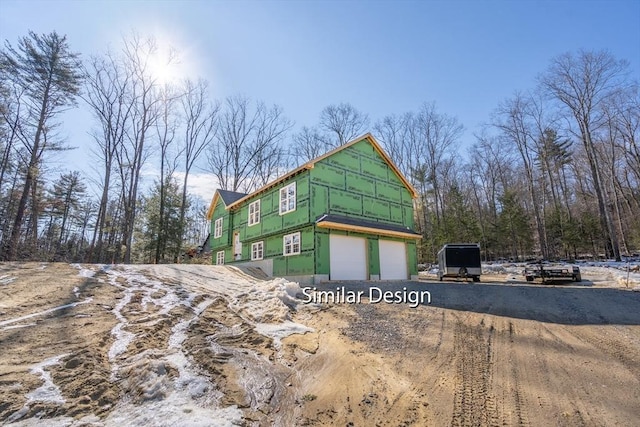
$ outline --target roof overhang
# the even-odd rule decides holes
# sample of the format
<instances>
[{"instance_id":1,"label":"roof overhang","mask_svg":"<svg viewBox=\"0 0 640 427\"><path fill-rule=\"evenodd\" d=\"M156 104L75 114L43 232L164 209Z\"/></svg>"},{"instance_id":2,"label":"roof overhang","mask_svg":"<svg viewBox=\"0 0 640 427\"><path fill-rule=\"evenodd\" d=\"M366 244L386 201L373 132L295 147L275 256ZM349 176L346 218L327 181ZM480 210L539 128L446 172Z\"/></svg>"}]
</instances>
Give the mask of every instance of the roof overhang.
<instances>
[{"instance_id":1,"label":"roof overhang","mask_svg":"<svg viewBox=\"0 0 640 427\"><path fill-rule=\"evenodd\" d=\"M414 239L419 240L423 236L409 228L395 225L355 219L336 215L324 215L316 221L317 227L322 228L371 234L408 239Z\"/></svg>"},{"instance_id":2,"label":"roof overhang","mask_svg":"<svg viewBox=\"0 0 640 427\"><path fill-rule=\"evenodd\" d=\"M218 191L216 190L208 210L207 213L207 221L211 221L213 214L213 212L217 203L218 199L220 199L220 196Z\"/></svg>"}]
</instances>

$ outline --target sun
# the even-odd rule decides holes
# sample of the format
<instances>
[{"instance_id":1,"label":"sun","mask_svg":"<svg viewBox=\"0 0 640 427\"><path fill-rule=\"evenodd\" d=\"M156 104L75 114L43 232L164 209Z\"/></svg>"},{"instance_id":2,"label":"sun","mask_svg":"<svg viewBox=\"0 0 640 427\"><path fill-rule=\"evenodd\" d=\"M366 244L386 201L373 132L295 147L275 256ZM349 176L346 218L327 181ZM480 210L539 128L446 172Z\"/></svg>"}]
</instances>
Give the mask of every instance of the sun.
<instances>
[{"instance_id":1,"label":"sun","mask_svg":"<svg viewBox=\"0 0 640 427\"><path fill-rule=\"evenodd\" d=\"M148 70L149 74L154 81L161 85L168 85L177 81L184 75L179 58L179 54L174 48L166 46L161 46L156 49L156 51L150 54L147 63Z\"/></svg>"},{"instance_id":2,"label":"sun","mask_svg":"<svg viewBox=\"0 0 640 427\"><path fill-rule=\"evenodd\" d=\"M195 52L193 43L189 42L180 29L159 28L158 26L144 26L140 31L133 33L133 40L130 44L131 50L139 49L137 53L134 52L145 76L155 85L162 86L169 86L178 85L186 79L191 79L200 75L199 57Z\"/></svg>"}]
</instances>

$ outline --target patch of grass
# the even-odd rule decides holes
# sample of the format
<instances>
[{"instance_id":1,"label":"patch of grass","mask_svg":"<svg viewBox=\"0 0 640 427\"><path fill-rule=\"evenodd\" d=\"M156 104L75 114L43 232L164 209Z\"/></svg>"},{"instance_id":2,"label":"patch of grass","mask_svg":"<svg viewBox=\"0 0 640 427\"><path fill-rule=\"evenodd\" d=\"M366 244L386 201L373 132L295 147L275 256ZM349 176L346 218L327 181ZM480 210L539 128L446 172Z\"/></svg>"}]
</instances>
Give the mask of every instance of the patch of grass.
<instances>
[{"instance_id":1,"label":"patch of grass","mask_svg":"<svg viewBox=\"0 0 640 427\"><path fill-rule=\"evenodd\" d=\"M308 402L312 401L318 398L317 397L317 396L313 394L305 394L302 398L303 401Z\"/></svg>"}]
</instances>

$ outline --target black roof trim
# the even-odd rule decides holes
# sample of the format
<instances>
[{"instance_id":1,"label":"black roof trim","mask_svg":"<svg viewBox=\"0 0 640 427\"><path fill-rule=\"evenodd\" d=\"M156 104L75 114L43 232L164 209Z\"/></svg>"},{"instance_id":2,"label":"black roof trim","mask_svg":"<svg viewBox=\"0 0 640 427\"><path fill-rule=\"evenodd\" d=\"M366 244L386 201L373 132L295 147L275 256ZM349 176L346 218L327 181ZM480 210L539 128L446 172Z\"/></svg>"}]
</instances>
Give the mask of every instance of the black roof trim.
<instances>
[{"instance_id":1,"label":"black roof trim","mask_svg":"<svg viewBox=\"0 0 640 427\"><path fill-rule=\"evenodd\" d=\"M414 234L417 236L421 236L421 234L407 227L403 226L379 222L347 217L345 216L333 214L324 214L316 219L316 224L323 222L333 222L347 225L358 226L382 230L397 232Z\"/></svg>"}]
</instances>

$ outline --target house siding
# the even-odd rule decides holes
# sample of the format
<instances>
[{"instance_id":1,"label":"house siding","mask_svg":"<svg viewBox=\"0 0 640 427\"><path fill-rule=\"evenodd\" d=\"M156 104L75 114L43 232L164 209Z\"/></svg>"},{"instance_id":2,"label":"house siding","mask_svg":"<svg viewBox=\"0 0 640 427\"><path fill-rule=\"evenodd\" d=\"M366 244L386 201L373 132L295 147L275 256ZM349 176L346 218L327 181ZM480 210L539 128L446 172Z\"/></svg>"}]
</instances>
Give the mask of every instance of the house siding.
<instances>
[{"instance_id":1,"label":"house siding","mask_svg":"<svg viewBox=\"0 0 640 427\"><path fill-rule=\"evenodd\" d=\"M211 245L212 251L218 251L230 245L231 240L230 236L231 220L229 213L225 208L224 202L220 199L219 199L214 209L210 227ZM215 238L214 233L215 221L220 218L223 218L222 234L220 238ZM229 254L225 254L225 260L228 260L227 255Z\"/></svg>"},{"instance_id":2,"label":"house siding","mask_svg":"<svg viewBox=\"0 0 640 427\"><path fill-rule=\"evenodd\" d=\"M376 221L404 225L413 228L413 200L409 191L398 177L388 166L384 160L365 139L318 162L310 172L311 204L311 217L316 218L324 214L336 214Z\"/></svg>"},{"instance_id":3,"label":"house siding","mask_svg":"<svg viewBox=\"0 0 640 427\"><path fill-rule=\"evenodd\" d=\"M221 244L231 245L225 253L227 264L240 263L251 261L251 244L263 241L263 259L273 259L273 276L291 276L313 274L314 266L314 242L313 227L311 223L309 205L310 205L309 174L305 171L264 192L248 198L239 206L232 209L231 214L227 211L228 223L227 227L231 227L231 233L223 227L223 239L219 239ZM279 190L294 182L296 183L296 207L295 211L280 215L279 210ZM297 255L283 256L283 236L295 232L301 232L301 253ZM249 227L248 223L249 205L260 199L260 222ZM233 257L233 235L238 232L242 245L241 258L238 260ZM216 206L212 222L221 215Z\"/></svg>"},{"instance_id":4,"label":"house siding","mask_svg":"<svg viewBox=\"0 0 640 427\"><path fill-rule=\"evenodd\" d=\"M316 219L325 214L334 214L371 221L414 227L412 193L370 142L365 138L313 163L309 168L301 169L294 175L259 193L246 198L239 204L231 204L231 210L219 199L211 217L211 236L216 218L223 218L223 232L221 238L211 240L212 251L225 250L225 264L251 263L251 244L263 241L263 259L268 261L273 275L294 278L323 277L328 278L331 270L330 253L330 235L342 235L365 238L367 254L367 276L372 279L380 278L379 239L405 242L407 253L408 271L412 276L417 274L417 261L415 240L386 237L359 232L323 228L316 225ZM296 182L296 210L280 215L279 210L279 190ZM283 236L300 231L300 254L283 256ZM260 199L260 223L248 225L249 205ZM235 232L239 234L242 245L241 258L236 260L233 253Z\"/></svg>"}]
</instances>

